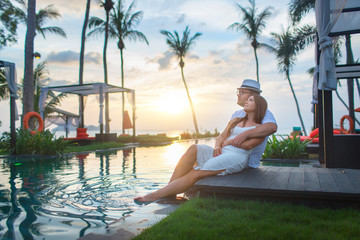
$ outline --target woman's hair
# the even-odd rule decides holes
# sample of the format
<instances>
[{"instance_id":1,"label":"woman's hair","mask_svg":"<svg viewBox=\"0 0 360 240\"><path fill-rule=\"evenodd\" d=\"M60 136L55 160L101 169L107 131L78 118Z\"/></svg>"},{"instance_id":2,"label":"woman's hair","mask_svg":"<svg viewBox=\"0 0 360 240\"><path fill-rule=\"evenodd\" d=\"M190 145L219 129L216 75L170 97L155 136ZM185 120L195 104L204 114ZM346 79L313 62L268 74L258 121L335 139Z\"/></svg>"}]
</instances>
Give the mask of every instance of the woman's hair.
<instances>
[{"instance_id":1,"label":"woman's hair","mask_svg":"<svg viewBox=\"0 0 360 240\"><path fill-rule=\"evenodd\" d=\"M255 104L254 121L260 125L265 115L267 108L267 103L265 99L262 96L254 94L255 95L250 95L249 97L253 96L254 98ZM243 121L244 121L244 125L248 119L248 114L245 115L245 116L241 118L239 117L235 118L228 124L228 128L226 136L229 137L232 129L238 124Z\"/></svg>"}]
</instances>

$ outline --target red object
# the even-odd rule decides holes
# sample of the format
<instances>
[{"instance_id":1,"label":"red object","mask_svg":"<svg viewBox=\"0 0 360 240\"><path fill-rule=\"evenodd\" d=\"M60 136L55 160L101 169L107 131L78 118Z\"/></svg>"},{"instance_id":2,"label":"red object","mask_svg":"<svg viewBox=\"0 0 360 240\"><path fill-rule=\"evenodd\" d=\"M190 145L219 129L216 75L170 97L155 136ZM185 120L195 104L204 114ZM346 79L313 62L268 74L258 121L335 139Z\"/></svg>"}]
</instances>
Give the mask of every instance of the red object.
<instances>
[{"instance_id":1,"label":"red object","mask_svg":"<svg viewBox=\"0 0 360 240\"><path fill-rule=\"evenodd\" d=\"M38 132L42 132L43 130L44 124L43 120L40 115L36 112L28 112L23 119L23 125L25 130L29 129L29 121L31 117L33 117L37 118L38 122L39 122L39 126L37 130ZM32 135L36 134L36 131L29 130Z\"/></svg>"},{"instance_id":2,"label":"red object","mask_svg":"<svg viewBox=\"0 0 360 240\"><path fill-rule=\"evenodd\" d=\"M130 119L128 112L129 111L125 111L124 113L123 122L123 129L129 129L133 128L133 126Z\"/></svg>"},{"instance_id":3,"label":"red object","mask_svg":"<svg viewBox=\"0 0 360 240\"><path fill-rule=\"evenodd\" d=\"M77 128L77 134L76 138L88 138L89 135L86 133L87 129L88 128Z\"/></svg>"},{"instance_id":4,"label":"red object","mask_svg":"<svg viewBox=\"0 0 360 240\"><path fill-rule=\"evenodd\" d=\"M360 112L360 107L353 110L356 112Z\"/></svg>"},{"instance_id":5,"label":"red object","mask_svg":"<svg viewBox=\"0 0 360 240\"><path fill-rule=\"evenodd\" d=\"M352 133L354 130L354 123L352 119L349 115L345 115L341 118L340 123L340 129L342 133L347 134ZM343 125L345 120L346 118L349 122L349 129L346 130Z\"/></svg>"}]
</instances>

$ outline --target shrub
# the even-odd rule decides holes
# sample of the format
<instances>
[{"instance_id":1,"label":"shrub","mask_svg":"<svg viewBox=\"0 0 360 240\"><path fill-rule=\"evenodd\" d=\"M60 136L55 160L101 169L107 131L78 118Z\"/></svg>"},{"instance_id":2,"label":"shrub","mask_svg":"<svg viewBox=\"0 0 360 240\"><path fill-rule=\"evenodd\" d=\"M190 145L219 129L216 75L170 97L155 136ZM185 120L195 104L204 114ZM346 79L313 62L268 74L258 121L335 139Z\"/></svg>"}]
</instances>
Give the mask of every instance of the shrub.
<instances>
[{"instance_id":1,"label":"shrub","mask_svg":"<svg viewBox=\"0 0 360 240\"><path fill-rule=\"evenodd\" d=\"M274 135L272 135L268 140L265 150L262 157L264 159L270 158L291 159L308 158L308 155L306 151L306 144L310 141L307 141L301 142L299 137L287 138L285 138L281 136L281 140L277 140L279 139Z\"/></svg>"},{"instance_id":2,"label":"shrub","mask_svg":"<svg viewBox=\"0 0 360 240\"><path fill-rule=\"evenodd\" d=\"M2 149L3 148L10 153L16 152L16 155L58 155L62 154L65 148L71 144L69 141L65 141L62 137L56 139L53 133L48 130L32 135L29 131L25 130L18 130L16 134L16 144L15 148L11 148L10 143L10 133L4 132L0 140Z\"/></svg>"}]
</instances>

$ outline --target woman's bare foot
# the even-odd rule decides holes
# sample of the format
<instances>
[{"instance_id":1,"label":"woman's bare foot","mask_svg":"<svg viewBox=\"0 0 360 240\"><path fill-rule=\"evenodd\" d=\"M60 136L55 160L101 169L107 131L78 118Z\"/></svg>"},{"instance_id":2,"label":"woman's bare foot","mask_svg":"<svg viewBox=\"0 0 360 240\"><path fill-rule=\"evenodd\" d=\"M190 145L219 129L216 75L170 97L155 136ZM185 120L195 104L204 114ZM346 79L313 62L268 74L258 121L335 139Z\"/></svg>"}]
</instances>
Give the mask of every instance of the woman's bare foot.
<instances>
[{"instance_id":1,"label":"woman's bare foot","mask_svg":"<svg viewBox=\"0 0 360 240\"><path fill-rule=\"evenodd\" d=\"M138 201L139 202L151 202L156 200L158 199L150 196L149 196L150 194L143 196L134 198L134 200Z\"/></svg>"}]
</instances>

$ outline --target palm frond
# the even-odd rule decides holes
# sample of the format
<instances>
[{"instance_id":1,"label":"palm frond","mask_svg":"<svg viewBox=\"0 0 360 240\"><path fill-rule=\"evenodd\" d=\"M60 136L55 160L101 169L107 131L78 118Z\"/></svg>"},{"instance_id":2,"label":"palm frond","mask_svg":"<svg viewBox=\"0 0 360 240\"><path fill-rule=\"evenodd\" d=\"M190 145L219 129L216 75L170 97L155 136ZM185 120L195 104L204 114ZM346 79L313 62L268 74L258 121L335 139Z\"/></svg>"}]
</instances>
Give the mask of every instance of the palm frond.
<instances>
[{"instance_id":1,"label":"palm frond","mask_svg":"<svg viewBox=\"0 0 360 240\"><path fill-rule=\"evenodd\" d=\"M292 25L294 25L298 24L305 15L311 10L315 8L315 0L291 0L289 4L289 13Z\"/></svg>"},{"instance_id":2,"label":"palm frond","mask_svg":"<svg viewBox=\"0 0 360 240\"><path fill-rule=\"evenodd\" d=\"M38 29L45 39L45 34L50 33L59 35L65 38L66 38L66 34L62 28L53 26L48 26L50 27L46 27L39 29Z\"/></svg>"}]
</instances>

